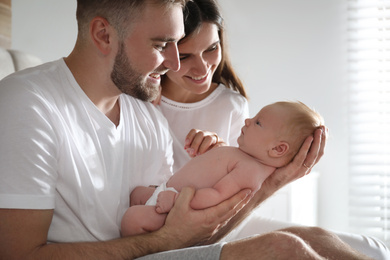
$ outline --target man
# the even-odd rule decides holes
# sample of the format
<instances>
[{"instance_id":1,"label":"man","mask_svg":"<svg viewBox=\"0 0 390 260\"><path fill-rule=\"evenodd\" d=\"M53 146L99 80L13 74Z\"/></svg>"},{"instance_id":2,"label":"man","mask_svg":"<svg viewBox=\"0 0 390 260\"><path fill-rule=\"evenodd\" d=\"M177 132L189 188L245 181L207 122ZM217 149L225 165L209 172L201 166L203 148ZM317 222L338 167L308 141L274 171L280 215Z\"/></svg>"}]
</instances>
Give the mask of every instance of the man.
<instances>
[{"instance_id":1,"label":"man","mask_svg":"<svg viewBox=\"0 0 390 260\"><path fill-rule=\"evenodd\" d=\"M183 189L164 226L158 231L144 235L120 238L120 220L128 205L129 192L137 185L145 185L152 180L159 183L169 175L172 157L169 132L165 120L149 101L155 99L160 82L160 76L170 69L176 70L180 67L176 42L183 36L182 0L79 0L77 12L79 32L75 47L69 57L9 76L0 83L0 208L0 259L132 259L149 254L201 244L210 244L220 239L257 205L283 185L310 172L310 166L317 162L323 153L325 138L321 138L321 131L317 131L314 138L308 138L294 162L278 171L276 175L266 181L261 192L252 194L244 190L223 203L205 210L192 210L188 205L195 192L190 188ZM253 258L275 259L273 254L282 259L298 255L300 259L322 259L337 241L327 232L318 229L315 234L298 228L273 233L247 240L226 244L216 244L147 256L152 259L160 259L166 255L169 259L180 258L190 259L194 255L210 259ZM344 260L358 255L340 242L340 246L334 252ZM322 242L330 247L309 245L300 238L311 240L317 234L322 236Z\"/></svg>"}]
</instances>

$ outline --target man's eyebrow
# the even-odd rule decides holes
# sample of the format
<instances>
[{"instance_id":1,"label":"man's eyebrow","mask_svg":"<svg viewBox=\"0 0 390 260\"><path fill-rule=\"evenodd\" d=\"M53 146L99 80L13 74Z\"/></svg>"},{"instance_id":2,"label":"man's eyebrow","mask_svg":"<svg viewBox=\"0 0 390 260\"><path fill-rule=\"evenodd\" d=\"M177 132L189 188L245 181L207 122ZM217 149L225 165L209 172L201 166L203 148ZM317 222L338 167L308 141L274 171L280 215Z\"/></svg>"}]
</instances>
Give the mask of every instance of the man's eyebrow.
<instances>
[{"instance_id":1,"label":"man's eyebrow","mask_svg":"<svg viewBox=\"0 0 390 260\"><path fill-rule=\"evenodd\" d=\"M156 37L152 38L152 41L165 42L177 42L181 39L184 38L184 34L178 39L171 37Z\"/></svg>"}]
</instances>

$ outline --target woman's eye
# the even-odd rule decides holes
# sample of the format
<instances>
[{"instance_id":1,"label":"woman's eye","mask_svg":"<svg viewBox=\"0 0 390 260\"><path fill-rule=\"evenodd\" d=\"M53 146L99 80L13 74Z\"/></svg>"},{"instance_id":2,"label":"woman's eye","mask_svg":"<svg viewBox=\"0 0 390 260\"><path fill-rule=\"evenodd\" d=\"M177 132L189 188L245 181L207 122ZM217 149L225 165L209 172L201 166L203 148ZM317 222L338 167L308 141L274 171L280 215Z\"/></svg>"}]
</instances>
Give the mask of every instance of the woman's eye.
<instances>
[{"instance_id":1,"label":"woman's eye","mask_svg":"<svg viewBox=\"0 0 390 260\"><path fill-rule=\"evenodd\" d=\"M190 56L186 54L184 55L180 54L179 57L180 60L184 60L188 58Z\"/></svg>"},{"instance_id":2,"label":"woman's eye","mask_svg":"<svg viewBox=\"0 0 390 260\"><path fill-rule=\"evenodd\" d=\"M260 126L261 126L261 125L260 121L256 121L256 124Z\"/></svg>"},{"instance_id":3,"label":"woman's eye","mask_svg":"<svg viewBox=\"0 0 390 260\"><path fill-rule=\"evenodd\" d=\"M206 51L210 52L214 51L218 48L218 44L216 44L212 46Z\"/></svg>"}]
</instances>

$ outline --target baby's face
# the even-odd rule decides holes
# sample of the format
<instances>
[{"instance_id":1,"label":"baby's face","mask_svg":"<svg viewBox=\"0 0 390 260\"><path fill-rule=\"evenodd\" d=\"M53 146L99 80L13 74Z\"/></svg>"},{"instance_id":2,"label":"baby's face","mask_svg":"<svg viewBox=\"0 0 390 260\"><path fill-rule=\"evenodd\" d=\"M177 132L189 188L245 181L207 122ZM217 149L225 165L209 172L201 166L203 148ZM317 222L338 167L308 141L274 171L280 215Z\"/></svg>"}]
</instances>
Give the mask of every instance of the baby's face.
<instances>
[{"instance_id":1,"label":"baby's face","mask_svg":"<svg viewBox=\"0 0 390 260\"><path fill-rule=\"evenodd\" d=\"M283 125L284 119L286 116L281 109L274 105L270 105L263 108L256 116L251 119L246 119L244 125L241 130L241 134L237 140L240 149L261 161L265 160L267 157L267 151L273 148L278 143L279 139L279 131Z\"/></svg>"}]
</instances>

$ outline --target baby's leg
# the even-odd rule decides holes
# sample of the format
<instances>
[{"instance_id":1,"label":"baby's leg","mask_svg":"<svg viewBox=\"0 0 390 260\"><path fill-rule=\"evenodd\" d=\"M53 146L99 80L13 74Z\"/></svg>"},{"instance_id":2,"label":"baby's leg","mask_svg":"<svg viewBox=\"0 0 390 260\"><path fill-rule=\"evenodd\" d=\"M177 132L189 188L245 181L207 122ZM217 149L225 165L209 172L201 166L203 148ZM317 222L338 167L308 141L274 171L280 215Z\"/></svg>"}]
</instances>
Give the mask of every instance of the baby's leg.
<instances>
[{"instance_id":1,"label":"baby's leg","mask_svg":"<svg viewBox=\"0 0 390 260\"><path fill-rule=\"evenodd\" d=\"M177 193L169 190L165 190L167 191L163 191L158 194L156 205L156 212L161 213L168 213L171 209L173 206L176 199L176 197Z\"/></svg>"},{"instance_id":2,"label":"baby's leg","mask_svg":"<svg viewBox=\"0 0 390 260\"><path fill-rule=\"evenodd\" d=\"M167 214L158 214L155 210L155 206L136 205L128 208L124 215L122 219L121 226L121 236L127 236L140 234L154 231L160 229L164 225Z\"/></svg>"}]
</instances>

